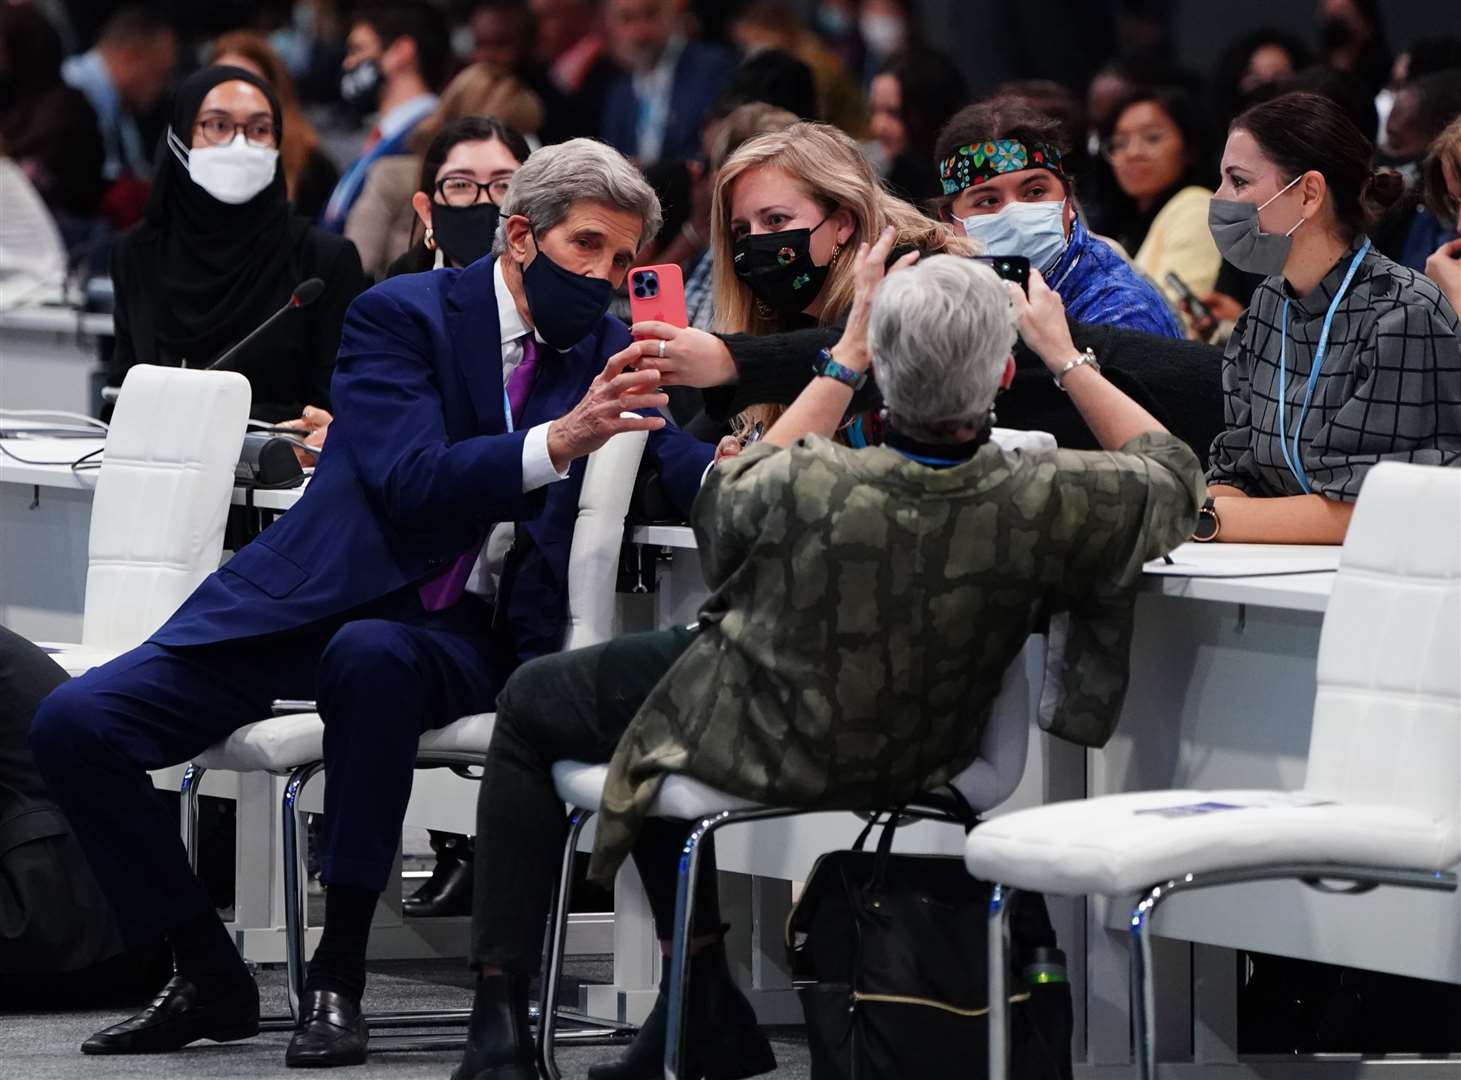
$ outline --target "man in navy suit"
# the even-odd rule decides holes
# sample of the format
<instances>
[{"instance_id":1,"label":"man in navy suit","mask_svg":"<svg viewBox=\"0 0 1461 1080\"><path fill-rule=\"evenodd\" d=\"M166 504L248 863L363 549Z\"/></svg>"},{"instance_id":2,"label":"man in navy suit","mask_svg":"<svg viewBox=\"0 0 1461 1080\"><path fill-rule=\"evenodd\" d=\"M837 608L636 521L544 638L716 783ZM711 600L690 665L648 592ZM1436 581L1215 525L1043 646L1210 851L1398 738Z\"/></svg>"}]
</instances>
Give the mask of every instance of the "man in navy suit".
<instances>
[{"instance_id":1,"label":"man in navy suit","mask_svg":"<svg viewBox=\"0 0 1461 1080\"><path fill-rule=\"evenodd\" d=\"M604 26L612 55L627 71L610 88L604 102L602 138L645 168L661 160L687 159L701 155L701 130L704 117L724 86L735 63L731 53L719 47L686 40L676 29L678 14L673 0L607 0L604 7Z\"/></svg>"},{"instance_id":2,"label":"man in navy suit","mask_svg":"<svg viewBox=\"0 0 1461 1080\"><path fill-rule=\"evenodd\" d=\"M420 732L493 707L497 692L516 663L562 646L570 542L587 455L620 431L649 431L648 450L672 498L688 509L714 450L666 424L654 369L625 370L640 357L623 324L606 314L611 294L662 220L656 195L633 166L603 143L577 140L537 151L513 179L493 256L467 267L394 278L358 297L347 315L332 391L337 414L315 476L298 504L206 581L146 644L60 688L41 705L31 733L36 760L80 839L129 941L169 939L177 973L147 1010L86 1040L83 1052L101 1054L170 1051L198 1039L242 1039L258 1031L258 990L185 859L176 827L145 772L185 761L246 723L263 719L277 698L316 698L325 726L325 932L309 967L301 1020L285 1060L291 1065L350 1064L365 1060L366 1034L359 1007L370 918L389 876L411 787L414 752Z\"/></svg>"}]
</instances>

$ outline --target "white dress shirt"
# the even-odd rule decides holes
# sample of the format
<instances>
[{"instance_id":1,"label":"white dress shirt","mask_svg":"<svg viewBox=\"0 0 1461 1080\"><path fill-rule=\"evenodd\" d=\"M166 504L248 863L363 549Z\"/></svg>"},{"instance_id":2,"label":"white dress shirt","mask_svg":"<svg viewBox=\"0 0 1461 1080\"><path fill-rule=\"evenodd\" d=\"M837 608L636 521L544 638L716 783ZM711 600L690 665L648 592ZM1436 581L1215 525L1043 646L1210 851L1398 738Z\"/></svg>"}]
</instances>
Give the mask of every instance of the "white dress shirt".
<instances>
[{"instance_id":1,"label":"white dress shirt","mask_svg":"<svg viewBox=\"0 0 1461 1080\"><path fill-rule=\"evenodd\" d=\"M523 340L529 331L505 282L500 256L493 266L494 295L499 319L502 381L505 388L512 373L522 361L524 352ZM465 589L491 602L495 597L502 567L515 533L514 522L502 522L492 527ZM531 427L527 432L522 451L522 483L524 494L568 477L568 469L560 472L553 467L547 444L548 422ZM539 349L539 365L552 355L551 347L535 334ZM537 378L543 375L540 367Z\"/></svg>"}]
</instances>

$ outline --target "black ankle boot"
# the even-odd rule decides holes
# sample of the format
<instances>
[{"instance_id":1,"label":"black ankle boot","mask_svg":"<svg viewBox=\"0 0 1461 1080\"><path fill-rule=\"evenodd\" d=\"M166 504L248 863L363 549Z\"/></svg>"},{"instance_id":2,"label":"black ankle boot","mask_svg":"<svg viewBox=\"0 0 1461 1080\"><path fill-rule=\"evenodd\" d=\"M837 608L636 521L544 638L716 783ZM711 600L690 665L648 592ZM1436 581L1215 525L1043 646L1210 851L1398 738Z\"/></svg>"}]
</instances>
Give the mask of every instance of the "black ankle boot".
<instances>
[{"instance_id":1,"label":"black ankle boot","mask_svg":"<svg viewBox=\"0 0 1461 1080\"><path fill-rule=\"evenodd\" d=\"M466 1050L462 1061L452 1074L452 1080L538 1080L535 1058L535 1049L529 1017L529 977L504 974L479 977L476 988Z\"/></svg>"},{"instance_id":2,"label":"black ankle boot","mask_svg":"<svg viewBox=\"0 0 1461 1080\"><path fill-rule=\"evenodd\" d=\"M729 973L723 940L728 927L723 926L716 940L693 955L690 966L684 1074L688 1080L741 1080L774 1070L776 1064L770 1044L758 1027L753 1008ZM628 1050L618 1062L592 1067L588 1072L589 1080L659 1080L663 1073L667 1028L670 963L667 957L655 1005Z\"/></svg>"}]
</instances>

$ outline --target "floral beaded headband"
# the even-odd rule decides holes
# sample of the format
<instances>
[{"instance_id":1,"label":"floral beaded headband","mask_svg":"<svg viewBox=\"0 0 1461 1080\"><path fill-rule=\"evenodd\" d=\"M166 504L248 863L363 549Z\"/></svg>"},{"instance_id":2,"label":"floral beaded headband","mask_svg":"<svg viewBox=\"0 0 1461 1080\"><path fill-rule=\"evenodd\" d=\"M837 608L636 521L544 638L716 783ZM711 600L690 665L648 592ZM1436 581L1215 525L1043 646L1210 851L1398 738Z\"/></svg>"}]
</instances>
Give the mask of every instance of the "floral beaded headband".
<instances>
[{"instance_id":1,"label":"floral beaded headband","mask_svg":"<svg viewBox=\"0 0 1461 1080\"><path fill-rule=\"evenodd\" d=\"M940 176L944 195L953 195L986 182L998 175L1036 168L1045 168L1063 179L1065 175L1061 166L1062 153L1054 145L1036 142L1028 144L1018 139L1001 139L970 144L962 147L940 163Z\"/></svg>"}]
</instances>

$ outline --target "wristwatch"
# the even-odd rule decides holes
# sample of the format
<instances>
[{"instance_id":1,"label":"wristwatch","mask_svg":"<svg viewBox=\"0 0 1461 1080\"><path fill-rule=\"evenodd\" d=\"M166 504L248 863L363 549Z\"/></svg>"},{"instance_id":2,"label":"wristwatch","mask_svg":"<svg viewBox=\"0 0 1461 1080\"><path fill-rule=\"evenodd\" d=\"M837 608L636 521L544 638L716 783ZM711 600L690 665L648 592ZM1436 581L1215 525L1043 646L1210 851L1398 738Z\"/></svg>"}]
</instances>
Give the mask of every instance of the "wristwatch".
<instances>
[{"instance_id":1,"label":"wristwatch","mask_svg":"<svg viewBox=\"0 0 1461 1080\"><path fill-rule=\"evenodd\" d=\"M1192 541L1201 543L1212 542L1218 537L1220 530L1220 522L1215 509L1215 498L1208 497L1198 512L1199 516L1198 523L1191 537Z\"/></svg>"},{"instance_id":2,"label":"wristwatch","mask_svg":"<svg viewBox=\"0 0 1461 1080\"><path fill-rule=\"evenodd\" d=\"M845 384L855 392L861 389L867 381L867 373L855 371L836 361L829 349L823 348L818 352L816 361L813 366L814 375L830 377Z\"/></svg>"}]
</instances>

